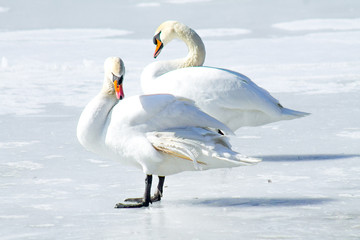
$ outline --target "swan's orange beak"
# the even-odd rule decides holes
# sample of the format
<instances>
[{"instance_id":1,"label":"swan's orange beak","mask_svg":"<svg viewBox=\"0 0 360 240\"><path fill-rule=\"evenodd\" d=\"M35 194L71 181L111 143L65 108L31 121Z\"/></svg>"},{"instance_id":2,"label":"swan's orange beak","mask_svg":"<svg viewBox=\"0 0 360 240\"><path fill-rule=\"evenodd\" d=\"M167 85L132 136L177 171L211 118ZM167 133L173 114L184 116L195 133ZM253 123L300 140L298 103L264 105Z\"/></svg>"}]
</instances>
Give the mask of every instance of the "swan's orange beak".
<instances>
[{"instance_id":1,"label":"swan's orange beak","mask_svg":"<svg viewBox=\"0 0 360 240\"><path fill-rule=\"evenodd\" d=\"M117 99L122 100L124 97L124 95L122 83L120 85L119 82L117 80L113 80L115 81L113 82L116 94Z\"/></svg>"},{"instance_id":2,"label":"swan's orange beak","mask_svg":"<svg viewBox=\"0 0 360 240\"><path fill-rule=\"evenodd\" d=\"M160 32L153 37L153 42L156 46L155 52L154 54L154 58L156 58L160 53L163 47L163 44L160 39L160 33L162 32Z\"/></svg>"},{"instance_id":3,"label":"swan's orange beak","mask_svg":"<svg viewBox=\"0 0 360 240\"><path fill-rule=\"evenodd\" d=\"M156 39L157 42L155 51L154 56L155 59L160 53L163 47L163 44L160 40Z\"/></svg>"}]
</instances>

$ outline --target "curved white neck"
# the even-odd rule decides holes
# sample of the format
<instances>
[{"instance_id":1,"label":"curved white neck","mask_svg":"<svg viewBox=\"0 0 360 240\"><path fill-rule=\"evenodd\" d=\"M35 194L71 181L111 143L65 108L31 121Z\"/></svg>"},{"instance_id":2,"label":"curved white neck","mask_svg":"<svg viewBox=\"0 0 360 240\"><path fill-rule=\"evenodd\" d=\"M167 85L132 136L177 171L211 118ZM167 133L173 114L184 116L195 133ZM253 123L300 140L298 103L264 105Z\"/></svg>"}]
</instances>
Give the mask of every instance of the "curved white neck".
<instances>
[{"instance_id":1,"label":"curved white neck","mask_svg":"<svg viewBox=\"0 0 360 240\"><path fill-rule=\"evenodd\" d=\"M197 66L202 66L205 60L205 57L206 53L204 44L199 35L193 30L189 28L186 28L186 29L177 34L179 39L180 38L183 42L184 41L187 46L188 50L188 54L186 58L183 59L183 62L180 68Z\"/></svg>"},{"instance_id":2,"label":"curved white neck","mask_svg":"<svg viewBox=\"0 0 360 240\"><path fill-rule=\"evenodd\" d=\"M182 28L176 32L176 37L184 41L187 46L188 50L188 55L184 58L179 59L164 61L160 61L152 63L145 67L143 71L141 76L141 80L142 84L146 84L146 82L153 80L162 75L168 72L181 68L197 66L202 66L205 60L206 50L205 52L205 47L201 39L197 33L193 30L187 27L186 28Z\"/></svg>"},{"instance_id":3,"label":"curved white neck","mask_svg":"<svg viewBox=\"0 0 360 240\"><path fill-rule=\"evenodd\" d=\"M105 85L101 92L87 104L80 117L79 122L77 128L77 135L80 142L84 147L92 151L99 152L103 146L100 144L103 137L104 131L104 125L108 124L109 116L113 107L118 103L118 101L114 94L109 94L110 90L106 90Z\"/></svg>"}]
</instances>

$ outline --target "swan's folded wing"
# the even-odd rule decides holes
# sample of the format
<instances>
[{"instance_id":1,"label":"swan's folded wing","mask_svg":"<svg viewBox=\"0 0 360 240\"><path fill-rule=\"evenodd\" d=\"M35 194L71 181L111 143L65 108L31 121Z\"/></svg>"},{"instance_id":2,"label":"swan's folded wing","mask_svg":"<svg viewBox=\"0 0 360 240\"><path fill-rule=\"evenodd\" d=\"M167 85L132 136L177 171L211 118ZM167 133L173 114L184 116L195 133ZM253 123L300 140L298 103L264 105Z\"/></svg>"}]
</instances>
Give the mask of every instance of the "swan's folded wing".
<instances>
[{"instance_id":1,"label":"swan's folded wing","mask_svg":"<svg viewBox=\"0 0 360 240\"><path fill-rule=\"evenodd\" d=\"M189 127L193 126L197 127L219 129L225 133L230 135L234 135L233 131L224 124L216 119L207 114L194 105L194 101L181 97L177 97L165 94L158 94L156 95L143 95L139 97L143 109L147 117L147 125L153 126L153 130L160 131L166 129L184 127ZM144 121L140 118L137 119Z\"/></svg>"},{"instance_id":2,"label":"swan's folded wing","mask_svg":"<svg viewBox=\"0 0 360 240\"><path fill-rule=\"evenodd\" d=\"M170 129L166 131L158 132L151 132L147 133L147 138L156 149L161 152L169 155L193 162L196 169L206 169L222 167L233 167L241 165L249 165L254 164L260 161L260 159L253 158L244 156L231 150L231 146L228 141L227 137L221 135L209 129L194 127Z\"/></svg>"},{"instance_id":3,"label":"swan's folded wing","mask_svg":"<svg viewBox=\"0 0 360 240\"><path fill-rule=\"evenodd\" d=\"M197 161L201 150L198 143L192 139L182 137L175 133L180 129L173 129L168 132L151 132L147 133L147 139L150 141L154 148L163 153L189 161L193 161L196 168L198 163L199 164L205 165L205 163Z\"/></svg>"}]
</instances>

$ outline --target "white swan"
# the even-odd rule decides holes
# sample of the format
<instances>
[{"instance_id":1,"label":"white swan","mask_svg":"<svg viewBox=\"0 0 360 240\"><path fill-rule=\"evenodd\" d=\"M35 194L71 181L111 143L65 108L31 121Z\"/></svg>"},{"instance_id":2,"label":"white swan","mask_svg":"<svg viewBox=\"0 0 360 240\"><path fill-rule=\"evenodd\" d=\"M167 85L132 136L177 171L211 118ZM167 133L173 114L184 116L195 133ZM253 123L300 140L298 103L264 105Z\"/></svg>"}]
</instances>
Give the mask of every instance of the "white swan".
<instances>
[{"instance_id":1,"label":"white swan","mask_svg":"<svg viewBox=\"0 0 360 240\"><path fill-rule=\"evenodd\" d=\"M227 137L221 133L232 133L232 131L223 124L195 107L192 101L166 94L135 96L119 101L124 95L122 91L122 80L125 72L123 63L120 58L112 57L105 60L105 75L102 90L94 99L90 101L83 111L78 122L77 135L79 142L87 149L101 155L106 156L141 169L146 175L146 186L144 198L127 199L127 201L133 201L137 203L128 204L120 203L115 206L121 208L130 208L148 206L150 202L160 200L162 195L165 176L183 171L202 170L217 168L237 167L243 165L249 165L259 162L259 159L243 156L232 150ZM155 194L151 199L150 194L152 179L152 175L159 175L159 184Z\"/></svg>"},{"instance_id":2,"label":"white swan","mask_svg":"<svg viewBox=\"0 0 360 240\"><path fill-rule=\"evenodd\" d=\"M205 48L203 42L196 32L187 26L176 21L166 21L160 25L156 31L153 41L156 46L154 57L157 57L164 46L176 37L185 42L188 48L188 55L183 59L179 59L168 61L159 61L148 65L143 71L141 77L141 81L142 89L145 94L158 93L169 93L178 96L182 96L194 100L197 106L210 115L214 117L228 126L234 131L243 126L257 126L281 120L288 120L308 115L308 113L296 111L285 108L265 90L258 86L247 77L239 73L230 70L212 67L206 67L202 66L205 59Z\"/></svg>"}]
</instances>

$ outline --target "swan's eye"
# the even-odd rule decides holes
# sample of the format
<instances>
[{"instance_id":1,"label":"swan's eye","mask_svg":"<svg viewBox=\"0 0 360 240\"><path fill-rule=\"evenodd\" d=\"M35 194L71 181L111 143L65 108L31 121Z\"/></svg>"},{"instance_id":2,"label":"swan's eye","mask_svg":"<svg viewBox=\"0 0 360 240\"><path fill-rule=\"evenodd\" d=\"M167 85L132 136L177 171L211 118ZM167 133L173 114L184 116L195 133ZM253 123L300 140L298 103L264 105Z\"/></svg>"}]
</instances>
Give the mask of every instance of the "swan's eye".
<instances>
[{"instance_id":1,"label":"swan's eye","mask_svg":"<svg viewBox=\"0 0 360 240\"><path fill-rule=\"evenodd\" d=\"M160 32L156 34L153 38L153 42L156 46L157 45L157 41L160 41L161 43L160 36L161 30Z\"/></svg>"},{"instance_id":2,"label":"swan's eye","mask_svg":"<svg viewBox=\"0 0 360 240\"><path fill-rule=\"evenodd\" d=\"M119 84L122 84L123 80L123 75L121 76L120 77L118 81Z\"/></svg>"},{"instance_id":3,"label":"swan's eye","mask_svg":"<svg viewBox=\"0 0 360 240\"><path fill-rule=\"evenodd\" d=\"M113 77L113 83L116 79L118 83L118 84L122 84L123 80L123 75L122 75L119 77L118 77L112 73Z\"/></svg>"}]
</instances>

